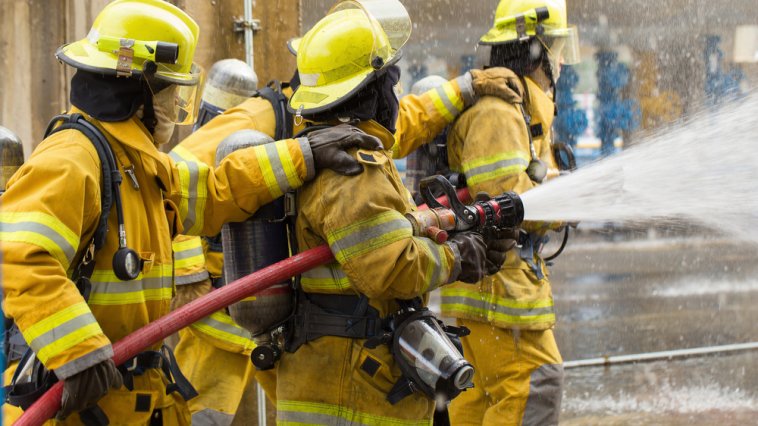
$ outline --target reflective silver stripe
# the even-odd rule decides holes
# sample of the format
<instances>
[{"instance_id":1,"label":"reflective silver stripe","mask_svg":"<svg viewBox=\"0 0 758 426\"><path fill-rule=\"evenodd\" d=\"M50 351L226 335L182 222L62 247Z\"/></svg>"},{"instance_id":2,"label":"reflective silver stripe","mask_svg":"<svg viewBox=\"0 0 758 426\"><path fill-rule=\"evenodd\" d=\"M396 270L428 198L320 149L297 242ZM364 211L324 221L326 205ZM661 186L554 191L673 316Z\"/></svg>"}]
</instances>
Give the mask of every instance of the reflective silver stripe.
<instances>
[{"instance_id":1,"label":"reflective silver stripe","mask_svg":"<svg viewBox=\"0 0 758 426\"><path fill-rule=\"evenodd\" d=\"M529 316L534 316L554 314L554 306L538 308L519 308L507 307L494 303L490 303L485 300L471 298L460 296L448 296L443 294L441 297L441 304L446 305L460 304L470 306L474 308L486 311L492 310L494 312L505 315L522 317Z\"/></svg>"},{"instance_id":2,"label":"reflective silver stripe","mask_svg":"<svg viewBox=\"0 0 758 426\"><path fill-rule=\"evenodd\" d=\"M230 426L234 418L234 414L229 414L207 408L206 408L198 412L193 413L191 417L191 424L196 425Z\"/></svg>"},{"instance_id":3,"label":"reflective silver stripe","mask_svg":"<svg viewBox=\"0 0 758 426\"><path fill-rule=\"evenodd\" d=\"M187 190L188 196L187 201L188 205L187 214L183 219L183 226L185 230L189 230L194 224L196 220L196 207L198 195L197 187L199 176L199 165L193 161L188 161L181 157L178 153L171 151L169 154L172 159L176 162L186 164L189 175L189 181L187 184ZM184 184L184 182L180 182L180 184Z\"/></svg>"},{"instance_id":4,"label":"reflective silver stripe","mask_svg":"<svg viewBox=\"0 0 758 426\"><path fill-rule=\"evenodd\" d=\"M106 281L98 281L92 280L92 293L111 294L129 293L143 290L152 290L172 287L171 286L171 277L152 277L138 280L128 281L116 281L112 282Z\"/></svg>"},{"instance_id":5,"label":"reflective silver stripe","mask_svg":"<svg viewBox=\"0 0 758 426\"><path fill-rule=\"evenodd\" d=\"M528 161L522 158L515 158L513 159L496 161L496 162L472 168L468 170L464 170L466 176L470 178L477 175L493 172L497 170L502 168L506 168L514 166L522 166L525 171L529 163Z\"/></svg>"},{"instance_id":6,"label":"reflective silver stripe","mask_svg":"<svg viewBox=\"0 0 758 426\"><path fill-rule=\"evenodd\" d=\"M440 254L440 246L430 239L421 237L415 237L416 240L425 245L431 257L430 262L430 266L432 269L432 273L428 285L427 292L437 288L446 282L447 276L443 277L443 273L446 269Z\"/></svg>"},{"instance_id":7,"label":"reflective silver stripe","mask_svg":"<svg viewBox=\"0 0 758 426\"><path fill-rule=\"evenodd\" d=\"M407 236L412 236L412 228L410 222L402 217L381 223L365 228L356 230L356 231L337 240L330 244L330 248L336 255L341 252L347 258L353 257L349 254L354 251L353 249L360 245L370 245L377 249L397 240L388 239L384 244L372 244L372 240L380 240L376 242L381 242L382 238L391 232L401 230L407 231Z\"/></svg>"},{"instance_id":8,"label":"reflective silver stripe","mask_svg":"<svg viewBox=\"0 0 758 426\"><path fill-rule=\"evenodd\" d=\"M90 312L86 312L81 315L75 317L63 323L56 325L55 327L33 339L29 344L32 349L38 353L45 347L86 326L97 322L94 316Z\"/></svg>"},{"instance_id":9,"label":"reflective silver stripe","mask_svg":"<svg viewBox=\"0 0 758 426\"><path fill-rule=\"evenodd\" d=\"M205 270L199 272L187 275L177 276L175 278L175 285L184 285L197 283L205 280L209 278L209 273Z\"/></svg>"},{"instance_id":10,"label":"reflective silver stripe","mask_svg":"<svg viewBox=\"0 0 758 426\"><path fill-rule=\"evenodd\" d=\"M442 86L436 86L435 90L439 96L443 104L452 117L456 117L461 111L452 103L447 94Z\"/></svg>"},{"instance_id":11,"label":"reflective silver stripe","mask_svg":"<svg viewBox=\"0 0 758 426\"><path fill-rule=\"evenodd\" d=\"M527 400L523 417L523 426L540 426L545 425L549 426L558 424L562 396L564 373L562 364L545 364L531 372L529 395Z\"/></svg>"},{"instance_id":12,"label":"reflective silver stripe","mask_svg":"<svg viewBox=\"0 0 758 426\"><path fill-rule=\"evenodd\" d=\"M42 235L53 241L64 253L69 263L69 265L76 253L76 247L71 246L69 242L57 232L53 229L43 224L35 222L3 222L0 229L3 233L14 232L30 232Z\"/></svg>"},{"instance_id":13,"label":"reflective silver stripe","mask_svg":"<svg viewBox=\"0 0 758 426\"><path fill-rule=\"evenodd\" d=\"M475 101L475 94L473 89L473 85L472 78L471 74L467 72L463 75L456 78L456 82L457 82L460 90L464 105L464 108L471 106Z\"/></svg>"},{"instance_id":14,"label":"reflective silver stripe","mask_svg":"<svg viewBox=\"0 0 758 426\"><path fill-rule=\"evenodd\" d=\"M198 323L202 323L217 330L248 340L252 339L252 335L246 329L219 321L214 319L210 315L198 321Z\"/></svg>"},{"instance_id":15,"label":"reflective silver stripe","mask_svg":"<svg viewBox=\"0 0 758 426\"><path fill-rule=\"evenodd\" d=\"M83 356L77 358L53 370L56 376L61 380L66 379L90 367L108 359L113 358L114 354L112 347L109 343L108 345L99 348Z\"/></svg>"},{"instance_id":16,"label":"reflective silver stripe","mask_svg":"<svg viewBox=\"0 0 758 426\"><path fill-rule=\"evenodd\" d=\"M174 254L175 260L181 260L189 258L195 256L203 254L203 250L202 246L197 246L189 249L179 251L175 251Z\"/></svg>"},{"instance_id":17,"label":"reflective silver stripe","mask_svg":"<svg viewBox=\"0 0 758 426\"><path fill-rule=\"evenodd\" d=\"M454 255L454 263L451 269L448 279L447 283L451 283L457 280L458 277L462 271L461 260L461 256L458 248L456 244L451 244L446 242L445 244L451 249Z\"/></svg>"},{"instance_id":18,"label":"reflective silver stripe","mask_svg":"<svg viewBox=\"0 0 758 426\"><path fill-rule=\"evenodd\" d=\"M277 410L277 421L299 423L313 425L336 425L367 426L372 426L366 423L360 423L356 421L346 419L342 417L333 416L326 414L312 413L291 411Z\"/></svg>"},{"instance_id":19,"label":"reflective silver stripe","mask_svg":"<svg viewBox=\"0 0 758 426\"><path fill-rule=\"evenodd\" d=\"M315 165L313 157L312 150L308 141L307 137L302 137L297 139L301 149L305 163L306 167L306 174L305 181L311 181L315 175Z\"/></svg>"},{"instance_id":20,"label":"reflective silver stripe","mask_svg":"<svg viewBox=\"0 0 758 426\"><path fill-rule=\"evenodd\" d=\"M347 277L340 267L335 267L325 266L321 266L312 269L303 273L301 277L305 277L315 279L336 279L347 278Z\"/></svg>"},{"instance_id":21,"label":"reflective silver stripe","mask_svg":"<svg viewBox=\"0 0 758 426\"><path fill-rule=\"evenodd\" d=\"M274 143L269 143L264 145L264 146L271 168L281 192L284 193L292 189L290 185L276 146Z\"/></svg>"}]
</instances>

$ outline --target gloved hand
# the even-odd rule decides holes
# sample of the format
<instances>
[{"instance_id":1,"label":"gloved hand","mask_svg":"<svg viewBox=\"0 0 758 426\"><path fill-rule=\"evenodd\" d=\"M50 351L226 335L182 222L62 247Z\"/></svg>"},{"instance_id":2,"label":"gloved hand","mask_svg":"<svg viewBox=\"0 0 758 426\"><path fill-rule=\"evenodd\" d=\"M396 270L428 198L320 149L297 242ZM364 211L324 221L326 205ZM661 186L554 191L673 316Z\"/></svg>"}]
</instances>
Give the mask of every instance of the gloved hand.
<instances>
[{"instance_id":1,"label":"gloved hand","mask_svg":"<svg viewBox=\"0 0 758 426\"><path fill-rule=\"evenodd\" d=\"M487 247L486 264L487 275L492 275L498 272L501 268L506 259L506 253L517 245L519 237L519 233L518 229L500 229L500 230L489 232L484 236L485 243Z\"/></svg>"},{"instance_id":2,"label":"gloved hand","mask_svg":"<svg viewBox=\"0 0 758 426\"><path fill-rule=\"evenodd\" d=\"M505 68L499 67L494 67L483 70L473 69L469 71L472 78L472 85L474 92L477 97L486 96L494 96L500 98L509 103L521 102L521 84L517 76L511 71Z\"/></svg>"},{"instance_id":3,"label":"gloved hand","mask_svg":"<svg viewBox=\"0 0 758 426\"><path fill-rule=\"evenodd\" d=\"M346 152L347 149L356 147L364 149L377 150L384 149L379 139L364 132L356 127L346 124L341 124L336 126L319 130L315 130L307 134L307 139L310 144L314 160L315 170L330 169L340 174L351 176L359 174L363 171L363 166L353 157Z\"/></svg>"},{"instance_id":4,"label":"gloved hand","mask_svg":"<svg viewBox=\"0 0 758 426\"><path fill-rule=\"evenodd\" d=\"M474 232L460 232L452 235L446 244L453 246L455 251L457 251L460 257L461 270L459 274L455 279L469 283L476 283L483 279L486 275L486 269L487 247L481 234Z\"/></svg>"},{"instance_id":5,"label":"gloved hand","mask_svg":"<svg viewBox=\"0 0 758 426\"><path fill-rule=\"evenodd\" d=\"M69 416L72 412L78 412L93 406L103 397L107 394L110 388L118 389L122 386L123 380L112 359L108 359L90 367L64 380L63 391L61 403L61 409L57 415L58 419L62 420Z\"/></svg>"}]
</instances>

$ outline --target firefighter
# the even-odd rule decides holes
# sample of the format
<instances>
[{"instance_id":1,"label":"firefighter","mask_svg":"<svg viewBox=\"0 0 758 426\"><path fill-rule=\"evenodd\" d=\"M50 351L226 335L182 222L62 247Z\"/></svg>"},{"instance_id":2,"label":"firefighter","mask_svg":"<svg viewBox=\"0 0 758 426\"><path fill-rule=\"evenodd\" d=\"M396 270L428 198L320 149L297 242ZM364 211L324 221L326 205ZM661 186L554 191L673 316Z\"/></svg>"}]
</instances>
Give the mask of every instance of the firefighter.
<instances>
[{"instance_id":1,"label":"firefighter","mask_svg":"<svg viewBox=\"0 0 758 426\"><path fill-rule=\"evenodd\" d=\"M173 292L171 238L178 233L215 235L225 221L241 221L280 194L313 178L317 169L332 167L344 173L360 173L360 164L340 149L347 147L377 148L378 139L349 129L310 133L307 137L277 141L273 153L251 149L235 153L214 169L194 158L172 158L157 149L168 140L176 123L193 122L200 73L192 62L198 35L198 26L185 12L162 0L116 0L105 7L97 17L87 38L61 47L56 54L61 61L77 69L71 83L69 116L56 120L60 128L42 141L25 165L12 176L2 197L2 258L5 314L11 317L39 361L63 383L62 409L57 415L68 424L110 420L122 424L189 424L190 418L185 399L193 395L167 351L155 345L120 367L113 364L111 343L167 313ZM285 179L272 179L265 173L274 164L284 164Z\"/></svg>"},{"instance_id":2,"label":"firefighter","mask_svg":"<svg viewBox=\"0 0 758 426\"><path fill-rule=\"evenodd\" d=\"M481 236L473 233L456 233L447 244L438 244L427 238L413 236L409 223L403 214L415 208L400 180L391 158L399 106L394 90L400 71L394 64L399 59L398 50L408 37L397 33L388 36L379 15L356 2L346 2L335 7L299 41L297 59L301 83L288 103L296 119L309 123L307 130L321 128L336 129L353 122L362 131L379 137L387 151L373 153L360 150L351 152L365 167L364 173L353 179L344 179L330 172L320 173L315 180L298 191L295 233L299 249L304 250L328 243L337 261L302 274L298 291L298 302L277 372L277 421L283 424L429 424L435 400L419 393L396 395L394 391L403 378L387 343L365 340L371 336L381 339L383 326L390 315L398 310L402 300L415 299L429 291L457 279L474 283L485 274L486 246ZM382 1L383 10L400 22L405 10L398 1Z\"/></svg>"},{"instance_id":3,"label":"firefighter","mask_svg":"<svg viewBox=\"0 0 758 426\"><path fill-rule=\"evenodd\" d=\"M563 381L563 365L552 330L555 323L552 292L547 268L539 253L547 230L561 227L559 223L524 222L520 249L508 252L506 262L499 272L473 286L461 283L441 289L441 308L444 315L457 318L457 323L471 329L471 335L463 338L464 351L475 367L474 388L450 403L451 424L520 425L549 425L558 423ZM510 99L486 97L461 115L453 125L448 138L448 155L451 169L464 174L471 193L525 192L540 184L548 174L555 175L557 167L551 149L551 126L555 113L554 92L562 63L575 63L578 57L576 28L568 26L565 0L502 0L497 8L494 27L481 38L480 44L491 46L490 65L511 69L509 84L512 89Z\"/></svg>"},{"instance_id":4,"label":"firefighter","mask_svg":"<svg viewBox=\"0 0 758 426\"><path fill-rule=\"evenodd\" d=\"M242 384L254 378L261 384L270 400L276 401L275 369L263 372L252 370L249 356L254 344L243 329L231 322L227 312L221 311L179 332L176 357L193 383L201 394L189 403L195 421L208 420L220 425L227 424L231 421L242 397ZM394 146L420 146L430 141L462 112L482 96L510 96L504 69L494 68L461 76L449 81L444 81L426 91L403 97L399 103ZM237 131L255 129L275 138L279 127L290 127L293 134L304 129L303 123L295 124L291 113L282 118L277 112L276 104L265 97L256 95L227 110L217 118L209 122L183 141L174 149L173 155L190 156L208 164L213 163L218 145L224 138ZM223 260L219 238L207 239L203 242L198 238L180 236L174 243L174 248L185 267L177 271L178 294L174 302L175 308L210 292L215 287L222 285ZM239 82L226 85L219 81L214 86L213 95L232 90L239 96ZM278 93L286 103L292 93L292 88L286 82ZM222 388L223 392L204 395L203 389ZM289 45L291 50L297 50L298 41ZM298 84L297 73L292 80L292 87ZM205 371L214 371L215 375L205 375ZM199 256L200 251L205 253L205 259ZM217 101L218 106L225 102Z\"/></svg>"}]
</instances>

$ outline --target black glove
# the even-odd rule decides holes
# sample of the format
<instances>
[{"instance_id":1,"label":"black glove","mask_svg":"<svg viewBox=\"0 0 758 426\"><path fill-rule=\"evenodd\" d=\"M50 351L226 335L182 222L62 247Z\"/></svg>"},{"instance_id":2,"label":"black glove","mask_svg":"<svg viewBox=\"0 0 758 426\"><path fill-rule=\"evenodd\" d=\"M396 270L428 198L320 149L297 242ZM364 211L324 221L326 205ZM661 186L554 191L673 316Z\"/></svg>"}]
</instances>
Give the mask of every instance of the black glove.
<instances>
[{"instance_id":1,"label":"black glove","mask_svg":"<svg viewBox=\"0 0 758 426\"><path fill-rule=\"evenodd\" d=\"M452 235L447 244L454 245L460 256L461 270L457 280L469 283L476 283L482 280L486 275L486 265L487 247L481 234L474 232L460 232Z\"/></svg>"},{"instance_id":2,"label":"black glove","mask_svg":"<svg viewBox=\"0 0 758 426\"><path fill-rule=\"evenodd\" d=\"M346 152L347 149L358 147L363 149L378 150L383 149L381 141L376 137L372 136L353 126L346 124L319 130L315 130L307 134L307 139L310 144L316 170L330 169L340 174L350 176L360 174L363 170L363 166L353 157Z\"/></svg>"},{"instance_id":3,"label":"black glove","mask_svg":"<svg viewBox=\"0 0 758 426\"><path fill-rule=\"evenodd\" d=\"M123 380L112 359L108 359L98 364L92 366L64 380L62 397L61 402L61 409L57 415L58 419L62 420L69 416L72 412L78 412L94 406L99 400L107 394L110 388L118 389L122 386Z\"/></svg>"},{"instance_id":4,"label":"black glove","mask_svg":"<svg viewBox=\"0 0 758 426\"><path fill-rule=\"evenodd\" d=\"M506 259L506 253L517 245L519 234L518 229L507 229L493 230L485 234L484 239L487 247L486 264L487 275L492 275L499 271Z\"/></svg>"}]
</instances>

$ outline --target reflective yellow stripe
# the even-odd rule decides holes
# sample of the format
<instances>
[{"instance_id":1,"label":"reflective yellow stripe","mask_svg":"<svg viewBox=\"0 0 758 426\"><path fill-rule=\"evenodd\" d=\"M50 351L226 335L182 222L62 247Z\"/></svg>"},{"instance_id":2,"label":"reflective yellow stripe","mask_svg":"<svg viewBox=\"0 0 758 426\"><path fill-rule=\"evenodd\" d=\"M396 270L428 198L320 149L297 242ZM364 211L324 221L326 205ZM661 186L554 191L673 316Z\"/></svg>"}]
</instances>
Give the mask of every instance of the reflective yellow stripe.
<instances>
[{"instance_id":1,"label":"reflective yellow stripe","mask_svg":"<svg viewBox=\"0 0 758 426\"><path fill-rule=\"evenodd\" d=\"M555 321L554 304L552 299L547 299L531 301L521 301L499 297L477 291L458 288L443 288L441 292L441 311L447 315L457 313L471 315L505 323L520 324L551 322Z\"/></svg>"},{"instance_id":2,"label":"reflective yellow stripe","mask_svg":"<svg viewBox=\"0 0 758 426\"><path fill-rule=\"evenodd\" d=\"M446 283L450 273L450 269L444 249L443 245L436 243L428 238L424 238L414 237L420 247L426 254L429 260L425 273L425 281L428 285L424 292L430 291L435 289Z\"/></svg>"},{"instance_id":3,"label":"reflective yellow stripe","mask_svg":"<svg viewBox=\"0 0 758 426\"><path fill-rule=\"evenodd\" d=\"M447 96L447 98L453 106L457 109L458 113L464 109L464 104L463 99L459 96L454 87L452 83L449 82L442 85L441 88Z\"/></svg>"},{"instance_id":4,"label":"reflective yellow stripe","mask_svg":"<svg viewBox=\"0 0 758 426\"><path fill-rule=\"evenodd\" d=\"M397 211L392 210L382 213L371 218L354 223L348 226L327 234L327 239L336 259L341 263L345 263L352 258L380 248L395 242L412 236L412 227L405 217Z\"/></svg>"},{"instance_id":5,"label":"reflective yellow stripe","mask_svg":"<svg viewBox=\"0 0 758 426\"><path fill-rule=\"evenodd\" d=\"M102 330L85 302L80 302L67 307L23 330L22 334L40 359L44 363L51 358L91 337L102 334Z\"/></svg>"},{"instance_id":6,"label":"reflective yellow stripe","mask_svg":"<svg viewBox=\"0 0 758 426\"><path fill-rule=\"evenodd\" d=\"M263 177L267 187L274 200L282 196L284 192L283 192L278 183L268 155L266 151L266 145L261 145L253 148Z\"/></svg>"},{"instance_id":7,"label":"reflective yellow stripe","mask_svg":"<svg viewBox=\"0 0 758 426\"><path fill-rule=\"evenodd\" d=\"M332 265L324 266L315 268L302 274L301 279L301 285L305 291L316 292L320 290L343 290L351 288L351 284L348 277L344 273L337 263Z\"/></svg>"},{"instance_id":8,"label":"reflective yellow stripe","mask_svg":"<svg viewBox=\"0 0 758 426\"><path fill-rule=\"evenodd\" d=\"M303 183L298 174L297 169L290 154L288 147L285 143L277 142L275 144L284 173L285 172L289 186L288 190L298 188L303 185Z\"/></svg>"},{"instance_id":9,"label":"reflective yellow stripe","mask_svg":"<svg viewBox=\"0 0 758 426\"><path fill-rule=\"evenodd\" d=\"M370 414L354 410L347 407L323 403L279 400L277 404L277 425L319 424L324 425L344 424L376 426L392 425L397 426L431 426L431 419L415 420L407 420Z\"/></svg>"},{"instance_id":10,"label":"reflective yellow stripe","mask_svg":"<svg viewBox=\"0 0 758 426\"><path fill-rule=\"evenodd\" d=\"M230 316L220 312L215 312L208 317L201 319L190 326L205 334L220 340L236 345L240 346L246 349L253 349L255 345L250 336L249 332L239 326L232 320Z\"/></svg>"},{"instance_id":11,"label":"reflective yellow stripe","mask_svg":"<svg viewBox=\"0 0 758 426\"><path fill-rule=\"evenodd\" d=\"M147 301L153 301L170 300L173 296L173 265L169 264L153 266L149 273L139 275L134 281L120 281L111 270L95 270L91 276L92 290L88 303L92 305L117 305L143 303Z\"/></svg>"},{"instance_id":12,"label":"reflective yellow stripe","mask_svg":"<svg viewBox=\"0 0 758 426\"><path fill-rule=\"evenodd\" d=\"M177 165L180 177L180 188L181 198L179 208L185 231L184 232L188 234L198 234L202 229L204 222L204 213L207 197L207 182L210 169L206 164L202 162L189 151L181 146L177 146L171 151L170 155Z\"/></svg>"},{"instance_id":13,"label":"reflective yellow stripe","mask_svg":"<svg viewBox=\"0 0 758 426\"><path fill-rule=\"evenodd\" d=\"M510 151L480 158L463 163L462 168L466 176L466 180L471 186L489 180L497 178L510 176L525 171L529 163L530 159L527 153L522 151Z\"/></svg>"},{"instance_id":14,"label":"reflective yellow stripe","mask_svg":"<svg viewBox=\"0 0 758 426\"><path fill-rule=\"evenodd\" d=\"M447 122L452 122L455 118L448 109L445 105L438 92L434 88L426 93L430 98L437 112L445 118Z\"/></svg>"},{"instance_id":15,"label":"reflective yellow stripe","mask_svg":"<svg viewBox=\"0 0 758 426\"><path fill-rule=\"evenodd\" d=\"M33 244L47 251L63 265L64 269L68 268L79 247L79 236L55 217L41 212L1 212L0 217L0 241Z\"/></svg>"}]
</instances>

